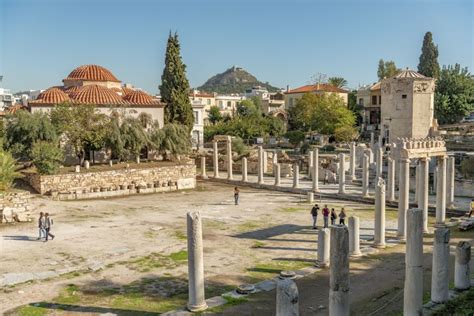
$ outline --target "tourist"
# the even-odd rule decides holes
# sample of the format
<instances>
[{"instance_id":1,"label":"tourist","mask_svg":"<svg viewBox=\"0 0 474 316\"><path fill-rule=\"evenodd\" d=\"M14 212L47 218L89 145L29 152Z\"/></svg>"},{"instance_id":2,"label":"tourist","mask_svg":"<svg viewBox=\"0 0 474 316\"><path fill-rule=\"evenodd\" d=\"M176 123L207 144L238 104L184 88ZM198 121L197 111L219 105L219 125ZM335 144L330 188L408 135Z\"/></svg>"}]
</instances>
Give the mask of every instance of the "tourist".
<instances>
[{"instance_id":1,"label":"tourist","mask_svg":"<svg viewBox=\"0 0 474 316\"><path fill-rule=\"evenodd\" d=\"M469 219L471 217L474 210L474 199L472 199L470 203L470 210L468 214Z\"/></svg>"},{"instance_id":2,"label":"tourist","mask_svg":"<svg viewBox=\"0 0 474 316\"><path fill-rule=\"evenodd\" d=\"M44 217L44 213L42 212L40 212L40 215L38 221L39 235L40 236L36 239L39 240L42 238L46 236L44 226L45 224Z\"/></svg>"},{"instance_id":3,"label":"tourist","mask_svg":"<svg viewBox=\"0 0 474 316\"><path fill-rule=\"evenodd\" d=\"M313 220L313 229L317 229L317 219L319 208L318 204L315 204L312 208L310 213L311 213Z\"/></svg>"},{"instance_id":4,"label":"tourist","mask_svg":"<svg viewBox=\"0 0 474 316\"><path fill-rule=\"evenodd\" d=\"M341 225L345 225L345 221L346 215L344 207L341 210L340 214L339 212L339 224Z\"/></svg>"},{"instance_id":5,"label":"tourist","mask_svg":"<svg viewBox=\"0 0 474 316\"><path fill-rule=\"evenodd\" d=\"M325 185L328 184L329 175L327 169L325 172L323 184Z\"/></svg>"},{"instance_id":6,"label":"tourist","mask_svg":"<svg viewBox=\"0 0 474 316\"><path fill-rule=\"evenodd\" d=\"M50 233L51 226L53 225L53 220L49 217L49 213L45 213L44 220L45 237L45 241L48 241L48 236L50 236L53 241L54 239L54 235Z\"/></svg>"},{"instance_id":7,"label":"tourist","mask_svg":"<svg viewBox=\"0 0 474 316\"><path fill-rule=\"evenodd\" d=\"M235 205L238 205L239 203L239 195L240 191L238 187L235 187L234 190L234 195Z\"/></svg>"},{"instance_id":8,"label":"tourist","mask_svg":"<svg viewBox=\"0 0 474 316\"><path fill-rule=\"evenodd\" d=\"M331 225L335 225L336 221L335 223L337 216L337 215L334 208L332 208L331 211Z\"/></svg>"},{"instance_id":9,"label":"tourist","mask_svg":"<svg viewBox=\"0 0 474 316\"><path fill-rule=\"evenodd\" d=\"M329 210L326 204L323 210L324 227L324 228L328 228L328 224Z\"/></svg>"}]
</instances>

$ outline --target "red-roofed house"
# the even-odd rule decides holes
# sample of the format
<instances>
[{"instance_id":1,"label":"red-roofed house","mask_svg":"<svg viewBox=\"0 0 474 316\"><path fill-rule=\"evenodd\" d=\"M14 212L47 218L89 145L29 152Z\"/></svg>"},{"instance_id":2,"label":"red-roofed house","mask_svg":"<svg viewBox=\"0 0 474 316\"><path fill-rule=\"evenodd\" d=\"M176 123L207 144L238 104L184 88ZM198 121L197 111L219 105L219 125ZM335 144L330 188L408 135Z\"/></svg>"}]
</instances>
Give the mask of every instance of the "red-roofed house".
<instances>
[{"instance_id":1,"label":"red-roofed house","mask_svg":"<svg viewBox=\"0 0 474 316\"><path fill-rule=\"evenodd\" d=\"M305 94L307 93L322 94L326 93L331 94L335 94L342 98L346 107L348 103L348 95L349 91L345 90L346 89L339 88L329 84L322 83L320 84L315 84L302 86L295 89L289 90L285 93L285 108L287 109L295 105L298 100Z\"/></svg>"}]
</instances>

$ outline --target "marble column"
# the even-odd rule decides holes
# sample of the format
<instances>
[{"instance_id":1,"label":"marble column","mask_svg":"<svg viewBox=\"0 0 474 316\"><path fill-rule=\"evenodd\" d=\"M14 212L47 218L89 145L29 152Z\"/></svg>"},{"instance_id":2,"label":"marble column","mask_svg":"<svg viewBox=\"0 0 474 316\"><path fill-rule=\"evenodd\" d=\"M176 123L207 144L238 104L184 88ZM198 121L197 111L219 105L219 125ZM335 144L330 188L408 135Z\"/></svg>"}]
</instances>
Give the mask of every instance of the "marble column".
<instances>
[{"instance_id":1,"label":"marble column","mask_svg":"<svg viewBox=\"0 0 474 316\"><path fill-rule=\"evenodd\" d=\"M314 199L314 193L312 192L307 192L307 202L309 203L313 203Z\"/></svg>"},{"instance_id":2,"label":"marble column","mask_svg":"<svg viewBox=\"0 0 474 316\"><path fill-rule=\"evenodd\" d=\"M420 178L421 170L420 172L421 167L419 162L418 161L415 170L415 187L414 202L417 204L418 208L422 208L420 206L420 197L419 199L420 191Z\"/></svg>"},{"instance_id":3,"label":"marble column","mask_svg":"<svg viewBox=\"0 0 474 316\"><path fill-rule=\"evenodd\" d=\"M436 165L435 168L435 170L433 174L433 193L436 193L437 189L437 181L439 170L438 165Z\"/></svg>"},{"instance_id":4,"label":"marble column","mask_svg":"<svg viewBox=\"0 0 474 316\"><path fill-rule=\"evenodd\" d=\"M229 136L228 139L226 143L227 151L227 179L232 180L233 178L233 171L232 166L233 162L232 157L232 144L231 139Z\"/></svg>"},{"instance_id":5,"label":"marble column","mask_svg":"<svg viewBox=\"0 0 474 316\"><path fill-rule=\"evenodd\" d=\"M383 165L383 148L378 145L376 145L375 153L376 155L376 179L379 179L377 178L382 177Z\"/></svg>"},{"instance_id":6,"label":"marble column","mask_svg":"<svg viewBox=\"0 0 474 316\"><path fill-rule=\"evenodd\" d=\"M339 194L344 194L346 193L345 188L345 172L344 167L345 155L344 153L340 153L339 156L339 166L338 170L339 186Z\"/></svg>"},{"instance_id":7,"label":"marble column","mask_svg":"<svg viewBox=\"0 0 474 316\"><path fill-rule=\"evenodd\" d=\"M436 198L436 225L444 225L445 221L446 214L446 160L444 156L440 156L438 159L438 173L437 177Z\"/></svg>"},{"instance_id":8,"label":"marble column","mask_svg":"<svg viewBox=\"0 0 474 316\"><path fill-rule=\"evenodd\" d=\"M373 149L375 142L374 137L375 139L374 135L375 137L373 130L370 134L370 148Z\"/></svg>"},{"instance_id":9,"label":"marble column","mask_svg":"<svg viewBox=\"0 0 474 316\"><path fill-rule=\"evenodd\" d=\"M264 174L268 172L268 152L264 150L263 153L263 157L262 161L263 165L263 172Z\"/></svg>"},{"instance_id":10,"label":"marble column","mask_svg":"<svg viewBox=\"0 0 474 316\"><path fill-rule=\"evenodd\" d=\"M350 145L350 177L351 181L357 180L356 179L355 171L356 167L356 144L355 142L351 142Z\"/></svg>"},{"instance_id":11,"label":"marble column","mask_svg":"<svg viewBox=\"0 0 474 316\"><path fill-rule=\"evenodd\" d=\"M349 235L348 228L343 225L335 225L330 227L330 279L329 302L329 315L346 316L350 316L349 284Z\"/></svg>"},{"instance_id":12,"label":"marble column","mask_svg":"<svg viewBox=\"0 0 474 316\"><path fill-rule=\"evenodd\" d=\"M294 163L293 168L293 188L299 188L299 167L298 163Z\"/></svg>"},{"instance_id":13,"label":"marble column","mask_svg":"<svg viewBox=\"0 0 474 316\"><path fill-rule=\"evenodd\" d=\"M312 175L313 160L313 151L308 151L308 168L307 172L308 172L307 174L310 179Z\"/></svg>"},{"instance_id":14,"label":"marble column","mask_svg":"<svg viewBox=\"0 0 474 316\"><path fill-rule=\"evenodd\" d=\"M206 170L206 158L207 157L203 156L201 158L201 175L202 179L208 179L207 173Z\"/></svg>"},{"instance_id":15,"label":"marble column","mask_svg":"<svg viewBox=\"0 0 474 316\"><path fill-rule=\"evenodd\" d=\"M318 192L319 190L319 149L317 148L316 147L313 151L313 161L312 180L312 188L313 192Z\"/></svg>"},{"instance_id":16,"label":"marble column","mask_svg":"<svg viewBox=\"0 0 474 316\"><path fill-rule=\"evenodd\" d=\"M450 255L449 242L450 236L448 228L441 227L435 229L434 235L433 250L432 275L431 288L431 301L437 303L446 302L449 298L449 259Z\"/></svg>"},{"instance_id":17,"label":"marble column","mask_svg":"<svg viewBox=\"0 0 474 316\"><path fill-rule=\"evenodd\" d=\"M330 262L330 229L328 228L323 228L318 231L318 247L317 252L318 258L317 262L319 267L328 267Z\"/></svg>"},{"instance_id":18,"label":"marble column","mask_svg":"<svg viewBox=\"0 0 474 316\"><path fill-rule=\"evenodd\" d=\"M466 290L471 287L470 272L471 247L471 243L465 241L460 241L456 247L455 262L455 289L460 290Z\"/></svg>"},{"instance_id":19,"label":"marble column","mask_svg":"<svg viewBox=\"0 0 474 316\"><path fill-rule=\"evenodd\" d=\"M454 202L454 197L455 177L455 158L453 157L448 157L447 160L447 185L446 183L447 190L446 188L447 194L447 205L450 209L455 207Z\"/></svg>"},{"instance_id":20,"label":"marble column","mask_svg":"<svg viewBox=\"0 0 474 316\"><path fill-rule=\"evenodd\" d=\"M247 182L248 181L247 176L247 158L245 157L243 158L242 159L242 180L243 182Z\"/></svg>"},{"instance_id":21,"label":"marble column","mask_svg":"<svg viewBox=\"0 0 474 316\"><path fill-rule=\"evenodd\" d=\"M273 152L272 161L273 174L275 177L275 166L278 162L278 156L276 151Z\"/></svg>"},{"instance_id":22,"label":"marble column","mask_svg":"<svg viewBox=\"0 0 474 316\"><path fill-rule=\"evenodd\" d=\"M365 197L369 197L369 159L368 155L364 153L362 163L363 170L362 175L362 196Z\"/></svg>"},{"instance_id":23,"label":"marble column","mask_svg":"<svg viewBox=\"0 0 474 316\"><path fill-rule=\"evenodd\" d=\"M280 182L281 166L278 162L275 166L274 164L275 170L275 181L274 185L276 186L280 186Z\"/></svg>"},{"instance_id":24,"label":"marble column","mask_svg":"<svg viewBox=\"0 0 474 316\"><path fill-rule=\"evenodd\" d=\"M406 239L407 226L407 212L409 205L409 171L410 159L402 158L399 163L400 167L399 188L398 216L398 228L397 235L402 242Z\"/></svg>"},{"instance_id":25,"label":"marble column","mask_svg":"<svg viewBox=\"0 0 474 316\"><path fill-rule=\"evenodd\" d=\"M276 295L276 316L299 316L299 297L298 290L296 284L293 280L289 279L283 279L277 281Z\"/></svg>"},{"instance_id":26,"label":"marble column","mask_svg":"<svg viewBox=\"0 0 474 316\"><path fill-rule=\"evenodd\" d=\"M202 311L208 308L205 300L204 277L203 247L202 236L202 226L200 212L187 212L187 229L188 251L188 288L189 294L187 308L193 312Z\"/></svg>"},{"instance_id":27,"label":"marble column","mask_svg":"<svg viewBox=\"0 0 474 316\"><path fill-rule=\"evenodd\" d=\"M263 162L263 148L262 146L258 146L258 169L258 184L262 184L264 183L264 179Z\"/></svg>"},{"instance_id":28,"label":"marble column","mask_svg":"<svg viewBox=\"0 0 474 316\"><path fill-rule=\"evenodd\" d=\"M219 178L219 174L218 157L218 143L215 139L213 142L213 164L214 176L215 178Z\"/></svg>"},{"instance_id":29,"label":"marble column","mask_svg":"<svg viewBox=\"0 0 474 316\"><path fill-rule=\"evenodd\" d=\"M421 209L410 209L407 213L407 237L406 246L405 265L406 269L405 273L404 296L403 316L417 316L421 314L423 302L423 214Z\"/></svg>"},{"instance_id":30,"label":"marble column","mask_svg":"<svg viewBox=\"0 0 474 316\"><path fill-rule=\"evenodd\" d=\"M388 171L387 180L388 192L387 197L388 201L395 201L395 161L392 157L388 157Z\"/></svg>"},{"instance_id":31,"label":"marble column","mask_svg":"<svg viewBox=\"0 0 474 316\"><path fill-rule=\"evenodd\" d=\"M375 189L375 216L374 239L374 247L379 248L385 248L386 245L385 240L385 182L382 178L378 178L378 180Z\"/></svg>"},{"instance_id":32,"label":"marble column","mask_svg":"<svg viewBox=\"0 0 474 316\"><path fill-rule=\"evenodd\" d=\"M429 162L430 158L421 158L420 161L420 170L419 185L418 204L419 208L423 210L423 230L426 234L428 231L428 209L429 203L428 205L429 189Z\"/></svg>"},{"instance_id":33,"label":"marble column","mask_svg":"<svg viewBox=\"0 0 474 316\"><path fill-rule=\"evenodd\" d=\"M352 257L357 257L362 255L361 251L360 250L360 222L358 217L354 216L350 216L348 220L349 236L349 255Z\"/></svg>"}]
</instances>

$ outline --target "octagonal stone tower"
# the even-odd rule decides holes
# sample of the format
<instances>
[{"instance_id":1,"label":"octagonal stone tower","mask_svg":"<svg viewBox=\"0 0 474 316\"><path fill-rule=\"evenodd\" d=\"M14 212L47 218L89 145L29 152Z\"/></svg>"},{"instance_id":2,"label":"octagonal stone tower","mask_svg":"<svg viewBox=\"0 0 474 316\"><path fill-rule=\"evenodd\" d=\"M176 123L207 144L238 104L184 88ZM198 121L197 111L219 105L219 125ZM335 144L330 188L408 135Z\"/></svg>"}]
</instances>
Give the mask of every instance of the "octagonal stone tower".
<instances>
[{"instance_id":1,"label":"octagonal stone tower","mask_svg":"<svg viewBox=\"0 0 474 316\"><path fill-rule=\"evenodd\" d=\"M389 143L399 138L424 138L430 136L434 136L437 129L437 123L434 117L434 101L435 79L424 76L412 70L406 69L394 77L383 79L381 86L382 103L381 110L381 122L384 135Z\"/></svg>"}]
</instances>

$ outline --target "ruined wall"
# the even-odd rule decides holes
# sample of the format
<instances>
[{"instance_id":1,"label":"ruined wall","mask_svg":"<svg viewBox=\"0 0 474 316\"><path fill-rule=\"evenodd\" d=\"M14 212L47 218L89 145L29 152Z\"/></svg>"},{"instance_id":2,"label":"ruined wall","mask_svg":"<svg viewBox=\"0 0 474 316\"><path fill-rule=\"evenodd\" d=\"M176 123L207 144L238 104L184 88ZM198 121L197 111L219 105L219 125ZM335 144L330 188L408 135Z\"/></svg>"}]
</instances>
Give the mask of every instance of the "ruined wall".
<instances>
[{"instance_id":1,"label":"ruined wall","mask_svg":"<svg viewBox=\"0 0 474 316\"><path fill-rule=\"evenodd\" d=\"M84 168L78 173L72 173L53 175L26 174L26 178L32 187L41 194L47 194L61 200L119 196L140 193L150 193L195 188L196 168L193 161L191 164L157 167L130 169L107 170L96 172L84 172Z\"/></svg>"},{"instance_id":2,"label":"ruined wall","mask_svg":"<svg viewBox=\"0 0 474 316\"><path fill-rule=\"evenodd\" d=\"M0 216L0 222L5 219L2 217L5 217L7 221L12 221L13 214L18 214L19 218L23 218L26 212L30 211L29 207L30 193L28 192L2 192L0 195L0 212L2 213Z\"/></svg>"}]
</instances>

